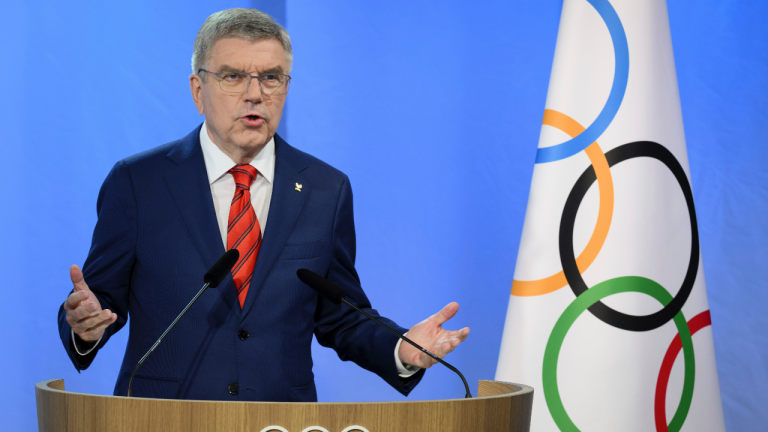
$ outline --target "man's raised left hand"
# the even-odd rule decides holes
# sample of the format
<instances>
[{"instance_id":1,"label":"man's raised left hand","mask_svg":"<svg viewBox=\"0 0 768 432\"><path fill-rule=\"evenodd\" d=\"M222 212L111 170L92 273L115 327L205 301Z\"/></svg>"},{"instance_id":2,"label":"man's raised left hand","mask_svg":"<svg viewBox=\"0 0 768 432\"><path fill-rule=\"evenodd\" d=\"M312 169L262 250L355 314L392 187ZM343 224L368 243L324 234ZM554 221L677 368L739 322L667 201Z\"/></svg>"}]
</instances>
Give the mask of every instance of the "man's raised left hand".
<instances>
[{"instance_id":1,"label":"man's raised left hand","mask_svg":"<svg viewBox=\"0 0 768 432\"><path fill-rule=\"evenodd\" d=\"M469 327L452 331L443 329L442 325L456 314L459 308L459 304L453 301L436 314L413 326L407 333L407 337L441 359L451 352L462 342L466 339L469 333ZM405 365L428 368L438 362L406 342L401 342L398 354L401 362Z\"/></svg>"}]
</instances>

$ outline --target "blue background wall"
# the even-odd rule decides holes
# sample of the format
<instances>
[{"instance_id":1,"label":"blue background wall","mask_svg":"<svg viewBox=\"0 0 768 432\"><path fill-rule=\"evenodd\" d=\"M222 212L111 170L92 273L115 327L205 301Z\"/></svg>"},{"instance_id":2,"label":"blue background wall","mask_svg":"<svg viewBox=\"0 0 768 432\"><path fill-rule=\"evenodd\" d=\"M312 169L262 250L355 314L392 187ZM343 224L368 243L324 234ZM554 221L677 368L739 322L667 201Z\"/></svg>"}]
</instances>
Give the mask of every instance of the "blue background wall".
<instances>
[{"instance_id":1,"label":"blue background wall","mask_svg":"<svg viewBox=\"0 0 768 432\"><path fill-rule=\"evenodd\" d=\"M67 267L84 262L95 220L95 198L102 181L116 160L184 135L201 121L188 93L192 41L208 14L229 7L257 5L288 26L295 52L294 78L282 130L288 141L347 172L354 186L360 275L375 306L406 327L425 318L450 301L459 301L462 307L452 327L471 326L471 337L450 359L471 381L493 378L527 197L559 20L561 1L512 2L420 1L360 2L261 1L67 2L44 1L5 4L0 36L2 167L0 171L3 234L0 250L0 270L5 277L0 324L5 331L0 417L8 430L36 430L34 382L63 377L71 391L111 394L127 338L125 332L112 339L89 370L79 375L68 361L57 335L55 315L70 289ZM668 5L712 315L723 401L729 430L768 429L768 329L767 253L768 223L763 215L768 205L768 149L768 29L763 22L768 5L757 1L676 0ZM334 352L318 347L314 350L319 398L325 401L402 400L375 376L338 360ZM462 396L460 381L445 369L433 368L411 396L414 400Z\"/></svg>"}]
</instances>

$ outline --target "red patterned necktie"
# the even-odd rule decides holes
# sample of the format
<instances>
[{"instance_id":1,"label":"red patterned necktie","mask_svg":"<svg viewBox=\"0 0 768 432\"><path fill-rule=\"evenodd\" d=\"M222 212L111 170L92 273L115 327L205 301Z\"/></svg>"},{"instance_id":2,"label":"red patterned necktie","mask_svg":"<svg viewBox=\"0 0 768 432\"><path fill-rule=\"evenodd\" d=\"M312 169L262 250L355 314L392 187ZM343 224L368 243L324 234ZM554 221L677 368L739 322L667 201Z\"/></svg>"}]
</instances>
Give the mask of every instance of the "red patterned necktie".
<instances>
[{"instance_id":1,"label":"red patterned necktie","mask_svg":"<svg viewBox=\"0 0 768 432\"><path fill-rule=\"evenodd\" d=\"M237 291L239 303L243 307L251 280L262 238L261 228L251 203L250 185L257 175L257 171L252 165L237 165L228 171L234 178L236 186L235 193L231 204L228 222L227 237L227 249L237 249L240 254L240 258L231 271Z\"/></svg>"}]
</instances>

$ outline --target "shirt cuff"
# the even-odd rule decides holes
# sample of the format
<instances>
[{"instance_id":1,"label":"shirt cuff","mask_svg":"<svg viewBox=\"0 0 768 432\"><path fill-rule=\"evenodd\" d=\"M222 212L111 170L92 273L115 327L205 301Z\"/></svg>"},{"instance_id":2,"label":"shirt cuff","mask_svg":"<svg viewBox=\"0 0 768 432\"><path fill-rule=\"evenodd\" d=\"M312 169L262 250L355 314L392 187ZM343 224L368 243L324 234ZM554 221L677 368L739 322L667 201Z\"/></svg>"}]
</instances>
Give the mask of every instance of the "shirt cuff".
<instances>
[{"instance_id":1,"label":"shirt cuff","mask_svg":"<svg viewBox=\"0 0 768 432\"><path fill-rule=\"evenodd\" d=\"M402 363L399 357L399 350L400 346L403 341L402 339L399 339L394 351L395 361L400 378L408 378L418 372L421 368L414 366L407 366Z\"/></svg>"},{"instance_id":2,"label":"shirt cuff","mask_svg":"<svg viewBox=\"0 0 768 432\"><path fill-rule=\"evenodd\" d=\"M95 343L90 349L82 351L81 347L79 347L73 330L71 330L71 334L72 342L76 352L79 356L85 356L91 353L98 345L103 337L103 336L97 341Z\"/></svg>"}]
</instances>

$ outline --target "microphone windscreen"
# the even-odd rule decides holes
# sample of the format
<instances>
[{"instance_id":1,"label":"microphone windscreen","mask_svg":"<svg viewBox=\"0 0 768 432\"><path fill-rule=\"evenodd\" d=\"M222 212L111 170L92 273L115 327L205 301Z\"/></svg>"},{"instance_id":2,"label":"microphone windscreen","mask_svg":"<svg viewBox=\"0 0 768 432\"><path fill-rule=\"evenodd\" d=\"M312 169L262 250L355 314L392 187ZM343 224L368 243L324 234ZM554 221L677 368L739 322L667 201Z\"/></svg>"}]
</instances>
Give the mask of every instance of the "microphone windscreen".
<instances>
[{"instance_id":1,"label":"microphone windscreen","mask_svg":"<svg viewBox=\"0 0 768 432\"><path fill-rule=\"evenodd\" d=\"M307 269L300 269L296 272L299 279L323 297L335 304L340 304L345 295L344 291L326 279Z\"/></svg>"},{"instance_id":2,"label":"microphone windscreen","mask_svg":"<svg viewBox=\"0 0 768 432\"><path fill-rule=\"evenodd\" d=\"M239 251L236 249L230 249L212 266L204 276L204 283L208 283L210 288L214 288L218 286L229 273L239 258Z\"/></svg>"}]
</instances>

